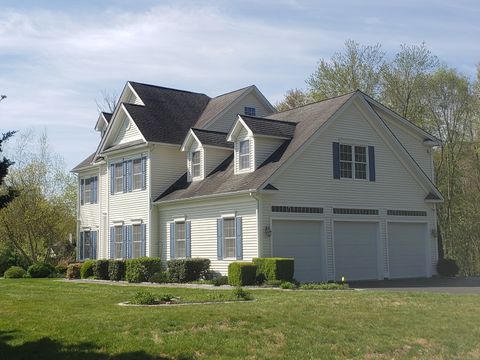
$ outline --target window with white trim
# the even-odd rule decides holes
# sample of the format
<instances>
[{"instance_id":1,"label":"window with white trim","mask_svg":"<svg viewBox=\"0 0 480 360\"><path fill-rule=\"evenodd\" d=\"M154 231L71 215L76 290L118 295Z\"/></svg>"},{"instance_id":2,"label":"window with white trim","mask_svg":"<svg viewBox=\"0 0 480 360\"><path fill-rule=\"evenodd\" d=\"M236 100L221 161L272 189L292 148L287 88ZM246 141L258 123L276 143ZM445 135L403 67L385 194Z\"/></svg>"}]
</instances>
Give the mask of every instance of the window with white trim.
<instances>
[{"instance_id":1,"label":"window with white trim","mask_svg":"<svg viewBox=\"0 0 480 360\"><path fill-rule=\"evenodd\" d=\"M192 171L192 178L196 178L201 176L201 155L200 151L196 151L192 153L191 161Z\"/></svg>"},{"instance_id":2,"label":"window with white trim","mask_svg":"<svg viewBox=\"0 0 480 360\"><path fill-rule=\"evenodd\" d=\"M123 190L123 163L116 163L115 166L115 192L122 192Z\"/></svg>"},{"instance_id":3,"label":"window with white trim","mask_svg":"<svg viewBox=\"0 0 480 360\"><path fill-rule=\"evenodd\" d=\"M245 106L244 109L244 114L248 116L256 116L256 109L255 107L251 107Z\"/></svg>"},{"instance_id":4,"label":"window with white trim","mask_svg":"<svg viewBox=\"0 0 480 360\"><path fill-rule=\"evenodd\" d=\"M248 140L243 140L245 141L240 141L239 146L239 170L249 169L250 167L250 141Z\"/></svg>"},{"instance_id":5,"label":"window with white trim","mask_svg":"<svg viewBox=\"0 0 480 360\"><path fill-rule=\"evenodd\" d=\"M223 221L223 258L236 258L236 250L235 245L236 247L235 222L235 218L224 218Z\"/></svg>"},{"instance_id":6,"label":"window with white trim","mask_svg":"<svg viewBox=\"0 0 480 360\"><path fill-rule=\"evenodd\" d=\"M84 184L84 202L87 203L92 203L93 192L92 185L93 187L93 183L92 178L86 178Z\"/></svg>"},{"instance_id":7,"label":"window with white trim","mask_svg":"<svg viewBox=\"0 0 480 360\"><path fill-rule=\"evenodd\" d=\"M175 222L175 243L174 248L175 254L175 258L185 258L186 256L186 226L185 222L181 221L183 222Z\"/></svg>"},{"instance_id":8,"label":"window with white trim","mask_svg":"<svg viewBox=\"0 0 480 360\"><path fill-rule=\"evenodd\" d=\"M142 175L143 177L142 170L142 159L140 158L138 159L134 159L133 162L133 166L132 164L133 170L132 169L133 174L133 190L142 189Z\"/></svg>"},{"instance_id":9,"label":"window with white trim","mask_svg":"<svg viewBox=\"0 0 480 360\"><path fill-rule=\"evenodd\" d=\"M83 232L83 259L91 259L92 257L92 242L91 233L90 231L87 231Z\"/></svg>"},{"instance_id":10,"label":"window with white trim","mask_svg":"<svg viewBox=\"0 0 480 360\"><path fill-rule=\"evenodd\" d=\"M115 226L114 229L114 257L115 259L119 259L123 258L123 226Z\"/></svg>"},{"instance_id":11,"label":"window with white trim","mask_svg":"<svg viewBox=\"0 0 480 360\"><path fill-rule=\"evenodd\" d=\"M340 177L343 178L358 179L367 180L367 170L368 166L367 159L367 146L362 146L354 145L340 144Z\"/></svg>"},{"instance_id":12,"label":"window with white trim","mask_svg":"<svg viewBox=\"0 0 480 360\"><path fill-rule=\"evenodd\" d=\"M140 224L134 224L136 225L132 225L132 258L138 258L142 256L142 228Z\"/></svg>"}]
</instances>

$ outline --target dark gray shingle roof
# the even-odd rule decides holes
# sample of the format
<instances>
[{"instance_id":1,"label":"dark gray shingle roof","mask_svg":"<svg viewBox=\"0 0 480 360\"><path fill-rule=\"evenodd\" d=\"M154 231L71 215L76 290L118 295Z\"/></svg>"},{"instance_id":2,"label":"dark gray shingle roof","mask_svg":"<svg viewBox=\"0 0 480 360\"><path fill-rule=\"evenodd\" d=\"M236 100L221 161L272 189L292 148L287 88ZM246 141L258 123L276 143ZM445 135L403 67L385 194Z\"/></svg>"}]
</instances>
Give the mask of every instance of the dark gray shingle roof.
<instances>
[{"instance_id":1,"label":"dark gray shingle roof","mask_svg":"<svg viewBox=\"0 0 480 360\"><path fill-rule=\"evenodd\" d=\"M102 114L106 120L107 122L108 123L109 123L113 114L112 113L102 112Z\"/></svg>"},{"instance_id":2,"label":"dark gray shingle roof","mask_svg":"<svg viewBox=\"0 0 480 360\"><path fill-rule=\"evenodd\" d=\"M92 164L93 158L94 160L95 153L93 153L90 155L74 167L71 171L73 172L77 172L83 168L87 167Z\"/></svg>"},{"instance_id":3,"label":"dark gray shingle roof","mask_svg":"<svg viewBox=\"0 0 480 360\"><path fill-rule=\"evenodd\" d=\"M271 119L241 115L240 115L243 120L247 126L251 129L254 135L261 135L274 136L288 138L292 138L294 134L295 130L296 123L294 122L275 120L277 119Z\"/></svg>"},{"instance_id":4,"label":"dark gray shingle roof","mask_svg":"<svg viewBox=\"0 0 480 360\"><path fill-rule=\"evenodd\" d=\"M226 141L227 137L227 133L220 132L201 129L192 128L192 130L197 137L203 145L208 145L221 147L228 148L233 148L233 143Z\"/></svg>"},{"instance_id":5,"label":"dark gray shingle roof","mask_svg":"<svg viewBox=\"0 0 480 360\"><path fill-rule=\"evenodd\" d=\"M255 172L243 174L234 174L233 163L233 155L228 158L214 170L202 181L188 182L186 174L181 177L168 189L157 197L155 201L169 201L215 194L220 194L237 191L259 189L293 154L329 119L352 97L354 93L345 95L304 106L269 116L278 120L297 122L294 137L290 140L286 140Z\"/></svg>"}]
</instances>

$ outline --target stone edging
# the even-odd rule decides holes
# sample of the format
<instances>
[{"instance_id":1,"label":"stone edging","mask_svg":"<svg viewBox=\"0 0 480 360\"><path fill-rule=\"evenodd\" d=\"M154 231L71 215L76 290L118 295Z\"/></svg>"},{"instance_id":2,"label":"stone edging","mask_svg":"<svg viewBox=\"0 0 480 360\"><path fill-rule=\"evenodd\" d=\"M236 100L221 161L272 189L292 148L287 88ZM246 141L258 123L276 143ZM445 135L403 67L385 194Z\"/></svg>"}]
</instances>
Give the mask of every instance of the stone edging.
<instances>
[{"instance_id":1,"label":"stone edging","mask_svg":"<svg viewBox=\"0 0 480 360\"><path fill-rule=\"evenodd\" d=\"M196 302L174 303L168 303L156 304L148 305L136 304L132 304L128 301L119 303L117 305L121 306L136 307L169 307L176 306L199 305L207 305L218 304L241 303L246 303L255 302L258 300L254 299L252 300L242 300L232 301L202 302Z\"/></svg>"}]
</instances>

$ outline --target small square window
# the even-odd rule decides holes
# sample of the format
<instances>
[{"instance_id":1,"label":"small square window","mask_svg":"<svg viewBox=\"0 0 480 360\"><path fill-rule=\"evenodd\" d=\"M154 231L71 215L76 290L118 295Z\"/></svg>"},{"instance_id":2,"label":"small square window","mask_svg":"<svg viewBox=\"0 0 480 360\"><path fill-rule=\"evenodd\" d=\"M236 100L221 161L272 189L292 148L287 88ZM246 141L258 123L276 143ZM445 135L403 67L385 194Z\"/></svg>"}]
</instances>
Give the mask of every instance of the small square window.
<instances>
[{"instance_id":1,"label":"small square window","mask_svg":"<svg viewBox=\"0 0 480 360\"><path fill-rule=\"evenodd\" d=\"M239 144L239 169L241 170L250 168L250 144L249 140L244 140L246 141L241 141Z\"/></svg>"},{"instance_id":2,"label":"small square window","mask_svg":"<svg viewBox=\"0 0 480 360\"><path fill-rule=\"evenodd\" d=\"M365 180L367 179L367 165L368 159L366 146L357 146L342 144L340 144L340 178L360 179Z\"/></svg>"},{"instance_id":3,"label":"small square window","mask_svg":"<svg viewBox=\"0 0 480 360\"><path fill-rule=\"evenodd\" d=\"M244 114L248 116L256 116L256 108L252 107L244 107Z\"/></svg>"}]
</instances>

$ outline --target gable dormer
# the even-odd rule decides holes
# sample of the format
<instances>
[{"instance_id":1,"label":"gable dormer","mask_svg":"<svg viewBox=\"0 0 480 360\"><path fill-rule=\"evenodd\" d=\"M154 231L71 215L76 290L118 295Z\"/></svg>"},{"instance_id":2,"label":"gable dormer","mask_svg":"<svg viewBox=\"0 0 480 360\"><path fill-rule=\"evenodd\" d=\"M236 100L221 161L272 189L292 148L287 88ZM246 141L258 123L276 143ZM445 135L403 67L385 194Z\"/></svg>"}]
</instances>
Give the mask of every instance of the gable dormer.
<instances>
[{"instance_id":1,"label":"gable dormer","mask_svg":"<svg viewBox=\"0 0 480 360\"><path fill-rule=\"evenodd\" d=\"M187 152L187 179L189 182L202 180L206 177L221 163L229 156L231 155L233 144L226 142L227 133L191 128L182 144L181 151Z\"/></svg>"},{"instance_id":2,"label":"gable dormer","mask_svg":"<svg viewBox=\"0 0 480 360\"><path fill-rule=\"evenodd\" d=\"M295 130L296 123L262 118L242 115L238 115L237 121L228 135L227 140L234 143L234 174L240 174L254 171L261 166L268 157L281 145L292 138Z\"/></svg>"},{"instance_id":3,"label":"gable dormer","mask_svg":"<svg viewBox=\"0 0 480 360\"><path fill-rule=\"evenodd\" d=\"M101 133L101 137L102 139L106 131L108 125L111 119L112 115L112 113L102 112L99 115L99 117L95 126L95 130Z\"/></svg>"}]
</instances>

